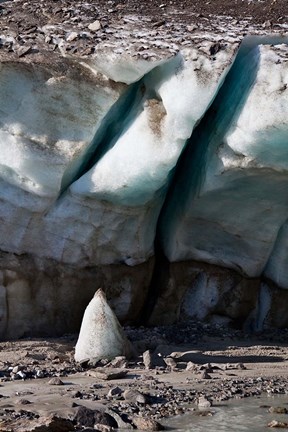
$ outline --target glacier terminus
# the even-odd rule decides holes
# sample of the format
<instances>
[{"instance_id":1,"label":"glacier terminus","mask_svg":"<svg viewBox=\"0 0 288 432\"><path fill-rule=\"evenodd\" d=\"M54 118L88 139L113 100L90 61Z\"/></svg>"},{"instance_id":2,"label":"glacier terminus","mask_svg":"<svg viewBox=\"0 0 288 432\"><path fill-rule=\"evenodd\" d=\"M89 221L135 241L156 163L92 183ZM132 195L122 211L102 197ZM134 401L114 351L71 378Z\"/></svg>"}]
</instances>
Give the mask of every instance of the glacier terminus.
<instances>
[{"instance_id":1,"label":"glacier terminus","mask_svg":"<svg viewBox=\"0 0 288 432\"><path fill-rule=\"evenodd\" d=\"M11 28L1 29L0 70L0 333L2 338L17 338L29 335L57 335L78 330L84 310L98 288L102 288L120 321L126 323L165 324L192 318L234 322L250 330L261 330L267 326L283 327L288 325L288 107L288 38L282 28L269 31L259 27L245 35L225 19L209 30L200 25L182 43L181 27L149 29L149 23L128 15L124 27L115 27L115 32L99 42L93 53L80 54L68 49L74 38L67 24L42 25L39 30L44 42L25 51L25 42L17 48L17 39ZM78 35L78 41L90 38L88 30ZM57 50L50 49L51 44L57 44Z\"/></svg>"}]
</instances>

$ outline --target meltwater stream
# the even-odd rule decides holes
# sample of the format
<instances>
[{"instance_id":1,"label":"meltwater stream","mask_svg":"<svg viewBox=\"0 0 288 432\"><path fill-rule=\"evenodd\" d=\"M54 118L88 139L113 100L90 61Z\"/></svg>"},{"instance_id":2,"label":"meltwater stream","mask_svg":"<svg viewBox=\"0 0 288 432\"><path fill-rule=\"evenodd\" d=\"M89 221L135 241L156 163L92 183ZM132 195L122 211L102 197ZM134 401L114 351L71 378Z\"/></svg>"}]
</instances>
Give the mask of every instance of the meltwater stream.
<instances>
[{"instance_id":1,"label":"meltwater stream","mask_svg":"<svg viewBox=\"0 0 288 432\"><path fill-rule=\"evenodd\" d=\"M210 410L216 413L212 416L200 416L193 413L167 420L164 426L174 431L201 432L215 431L220 432L229 432L233 431L238 432L260 432L272 430L267 425L274 420L282 422L288 423L288 414L282 414L270 413L268 410L270 406L277 407L283 407L288 409L288 395L283 396L263 396L231 401L214 406Z\"/></svg>"}]
</instances>

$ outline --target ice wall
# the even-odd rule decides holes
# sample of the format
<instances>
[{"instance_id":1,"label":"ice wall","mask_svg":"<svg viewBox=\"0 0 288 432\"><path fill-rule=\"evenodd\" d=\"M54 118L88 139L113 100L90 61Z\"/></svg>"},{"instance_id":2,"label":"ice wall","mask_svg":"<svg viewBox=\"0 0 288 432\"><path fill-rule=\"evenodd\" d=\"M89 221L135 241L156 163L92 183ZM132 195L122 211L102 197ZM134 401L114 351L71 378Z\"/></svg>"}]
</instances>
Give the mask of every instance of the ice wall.
<instances>
[{"instance_id":1,"label":"ice wall","mask_svg":"<svg viewBox=\"0 0 288 432\"><path fill-rule=\"evenodd\" d=\"M287 121L288 109L286 45L275 46L248 44L243 44L237 58L215 100L193 133L178 163L176 174L161 215L159 226L160 236L164 252L170 261L188 260L193 259L232 268L249 277L257 277L262 274L269 259L280 228L286 220L288 208L287 181Z\"/></svg>"},{"instance_id":2,"label":"ice wall","mask_svg":"<svg viewBox=\"0 0 288 432\"><path fill-rule=\"evenodd\" d=\"M107 58L89 65L66 59L55 65L9 62L0 62L0 218L0 266L2 307L0 317L2 333L10 336L33 333L32 315L38 319L40 332L48 332L56 312L73 310L72 317L79 317L91 292L102 286L121 320L135 322L151 317L151 322L166 322L193 316L203 319L213 313L244 321L250 316L255 329L263 326L275 304L274 287L288 288L288 276L286 271L288 199L287 191L288 83L287 39L250 37L240 45L234 41L223 41L184 48L177 55L154 63L132 60L130 65ZM57 332L69 331L69 320L57 319ZM17 294L23 306L17 307ZM77 292L83 300L77 302ZM37 293L36 280L41 289ZM12 315L16 307L17 317Z\"/></svg>"}]
</instances>

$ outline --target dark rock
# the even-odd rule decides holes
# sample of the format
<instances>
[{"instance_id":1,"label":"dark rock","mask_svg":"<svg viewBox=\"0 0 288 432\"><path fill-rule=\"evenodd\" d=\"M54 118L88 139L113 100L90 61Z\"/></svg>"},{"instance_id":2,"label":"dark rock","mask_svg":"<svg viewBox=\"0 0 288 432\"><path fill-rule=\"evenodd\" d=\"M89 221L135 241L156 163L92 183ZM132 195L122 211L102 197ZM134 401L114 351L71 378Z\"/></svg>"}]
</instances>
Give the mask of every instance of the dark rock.
<instances>
[{"instance_id":1,"label":"dark rock","mask_svg":"<svg viewBox=\"0 0 288 432\"><path fill-rule=\"evenodd\" d=\"M133 427L130 420L126 414L120 414L114 410L113 409L110 409L106 410L107 415L108 414L112 417L114 418L117 423L118 428L123 429L133 429Z\"/></svg>"},{"instance_id":2,"label":"dark rock","mask_svg":"<svg viewBox=\"0 0 288 432\"><path fill-rule=\"evenodd\" d=\"M107 395L108 398L112 398L116 396L117 397L118 395L118 397L122 395L123 391L120 387L116 386L118 387L114 387L110 389Z\"/></svg>"},{"instance_id":3,"label":"dark rock","mask_svg":"<svg viewBox=\"0 0 288 432\"><path fill-rule=\"evenodd\" d=\"M76 413L73 420L79 425L82 426L90 427L94 427L95 424L99 424L117 428L117 423L115 419L108 414L104 412L98 410L94 410L87 408L83 406L79 406L76 410Z\"/></svg>"},{"instance_id":4,"label":"dark rock","mask_svg":"<svg viewBox=\"0 0 288 432\"><path fill-rule=\"evenodd\" d=\"M210 46L209 51L211 56L212 56L218 53L221 49L221 44L218 42Z\"/></svg>"}]
</instances>

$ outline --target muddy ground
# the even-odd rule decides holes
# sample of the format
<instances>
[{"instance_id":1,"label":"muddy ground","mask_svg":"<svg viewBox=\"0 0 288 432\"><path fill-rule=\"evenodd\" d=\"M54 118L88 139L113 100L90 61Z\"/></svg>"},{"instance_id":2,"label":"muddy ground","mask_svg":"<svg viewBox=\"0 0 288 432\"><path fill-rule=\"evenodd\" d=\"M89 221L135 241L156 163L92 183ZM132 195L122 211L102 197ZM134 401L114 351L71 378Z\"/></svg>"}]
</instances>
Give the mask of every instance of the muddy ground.
<instances>
[{"instance_id":1,"label":"muddy ground","mask_svg":"<svg viewBox=\"0 0 288 432\"><path fill-rule=\"evenodd\" d=\"M288 390L288 350L287 343L288 331L282 330L266 332L260 335L253 335L215 325L202 324L197 322L192 322L187 325L151 328L125 329L134 346L137 356L133 359L120 358L112 362L105 361L92 365L86 364L78 365L74 361L75 334L56 339L23 340L12 342L1 342L0 347L0 369L1 373L0 402L0 430L7 431L38 430L35 425L49 422L49 415L56 415L58 420L68 419L72 422L67 430L82 430L88 427L95 427L95 419L86 420L92 412L81 413L84 407L94 411L113 413L117 420L113 427L139 427L137 418L149 422L141 425L142 429L158 429L162 423L167 424L167 418L189 412L203 416L213 414L213 405L233 398L240 399L261 394L286 394ZM149 349L151 353L150 369L144 366L142 354ZM50 425L47 430L60 430ZM105 426L110 430L114 422ZM96 429L102 430L98 423Z\"/></svg>"}]
</instances>

